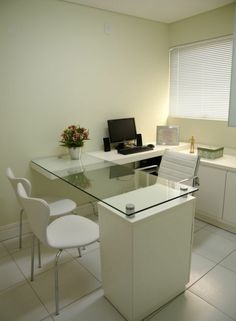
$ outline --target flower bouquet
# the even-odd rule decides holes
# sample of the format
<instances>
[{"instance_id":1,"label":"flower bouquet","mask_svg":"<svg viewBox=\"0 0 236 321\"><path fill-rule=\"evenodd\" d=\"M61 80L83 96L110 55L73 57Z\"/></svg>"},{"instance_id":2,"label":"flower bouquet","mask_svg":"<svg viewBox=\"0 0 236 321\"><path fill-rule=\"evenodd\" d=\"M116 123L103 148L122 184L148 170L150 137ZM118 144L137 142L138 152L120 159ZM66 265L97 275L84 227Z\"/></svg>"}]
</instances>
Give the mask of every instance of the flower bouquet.
<instances>
[{"instance_id":1,"label":"flower bouquet","mask_svg":"<svg viewBox=\"0 0 236 321\"><path fill-rule=\"evenodd\" d=\"M84 141L89 140L89 130L79 126L74 125L70 125L65 129L64 130L61 135L61 141L60 139L61 146L65 146L69 148L69 153L71 157L72 160L80 159L81 155L81 147L83 147L84 143Z\"/></svg>"},{"instance_id":2,"label":"flower bouquet","mask_svg":"<svg viewBox=\"0 0 236 321\"><path fill-rule=\"evenodd\" d=\"M83 147L84 143L85 140L89 140L89 130L79 126L74 125L70 125L62 132L61 136L61 140L60 142L62 146L65 146L69 148L82 147Z\"/></svg>"}]
</instances>

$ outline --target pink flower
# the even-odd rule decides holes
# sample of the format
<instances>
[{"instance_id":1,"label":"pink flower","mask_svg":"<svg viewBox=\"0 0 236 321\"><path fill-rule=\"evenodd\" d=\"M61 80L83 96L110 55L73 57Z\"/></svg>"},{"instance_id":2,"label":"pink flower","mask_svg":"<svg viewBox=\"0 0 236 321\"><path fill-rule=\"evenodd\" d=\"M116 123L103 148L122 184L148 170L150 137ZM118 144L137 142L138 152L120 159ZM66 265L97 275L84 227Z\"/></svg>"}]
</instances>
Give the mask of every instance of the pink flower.
<instances>
[{"instance_id":1,"label":"pink flower","mask_svg":"<svg viewBox=\"0 0 236 321\"><path fill-rule=\"evenodd\" d=\"M62 146L73 147L83 146L85 140L89 140L89 130L88 130L85 128L79 126L74 125L70 125L65 129L64 130L61 135L61 139L60 144L61 142Z\"/></svg>"}]
</instances>

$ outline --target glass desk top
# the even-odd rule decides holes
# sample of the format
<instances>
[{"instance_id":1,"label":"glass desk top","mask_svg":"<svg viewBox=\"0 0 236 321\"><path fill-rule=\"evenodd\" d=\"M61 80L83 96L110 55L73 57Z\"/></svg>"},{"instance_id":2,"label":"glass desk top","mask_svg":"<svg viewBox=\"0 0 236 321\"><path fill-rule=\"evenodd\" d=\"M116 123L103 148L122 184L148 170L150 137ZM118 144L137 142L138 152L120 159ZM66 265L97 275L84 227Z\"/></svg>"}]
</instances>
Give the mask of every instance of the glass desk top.
<instances>
[{"instance_id":1,"label":"glass desk top","mask_svg":"<svg viewBox=\"0 0 236 321\"><path fill-rule=\"evenodd\" d=\"M84 153L81 160L70 160L69 156L55 157L48 157L35 159L31 161L31 167L37 171L51 179L58 178L77 188L96 199L112 207L120 212L129 216L150 208L163 204L170 201L197 191L198 188L170 181L148 173L139 169L135 169L133 163L123 165L119 165L99 159Z\"/></svg>"}]
</instances>

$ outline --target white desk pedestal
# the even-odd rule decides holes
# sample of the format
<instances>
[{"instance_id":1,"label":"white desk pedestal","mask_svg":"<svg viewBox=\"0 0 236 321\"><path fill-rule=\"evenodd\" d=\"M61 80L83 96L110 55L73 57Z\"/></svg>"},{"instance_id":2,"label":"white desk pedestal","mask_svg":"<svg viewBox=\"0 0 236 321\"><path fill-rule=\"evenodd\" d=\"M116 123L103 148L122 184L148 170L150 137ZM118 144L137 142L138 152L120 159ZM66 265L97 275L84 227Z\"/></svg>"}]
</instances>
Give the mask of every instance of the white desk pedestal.
<instances>
[{"instance_id":1,"label":"white desk pedestal","mask_svg":"<svg viewBox=\"0 0 236 321\"><path fill-rule=\"evenodd\" d=\"M189 280L194 213L195 209L195 200L192 196L184 197L136 214L133 218L129 218L108 206L101 203L98 204L99 221L100 229L101 253L102 281L105 295L110 302L114 305L127 320L132 321L137 321L141 320L183 291Z\"/></svg>"}]
</instances>

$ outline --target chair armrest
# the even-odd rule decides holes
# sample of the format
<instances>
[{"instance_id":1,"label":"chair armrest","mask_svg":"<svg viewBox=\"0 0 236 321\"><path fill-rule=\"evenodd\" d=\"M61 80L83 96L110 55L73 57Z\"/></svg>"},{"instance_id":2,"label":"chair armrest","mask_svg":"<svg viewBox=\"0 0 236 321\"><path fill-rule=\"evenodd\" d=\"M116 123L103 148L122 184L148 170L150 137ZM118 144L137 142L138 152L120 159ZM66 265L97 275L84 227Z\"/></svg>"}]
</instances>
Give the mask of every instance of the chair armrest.
<instances>
[{"instance_id":1,"label":"chair armrest","mask_svg":"<svg viewBox=\"0 0 236 321\"><path fill-rule=\"evenodd\" d=\"M197 176L192 176L194 177L189 177L191 178L184 179L180 181L177 182L179 183L183 183L188 181L193 180L193 182L192 186L196 187L194 186L200 186L199 177Z\"/></svg>"}]
</instances>

